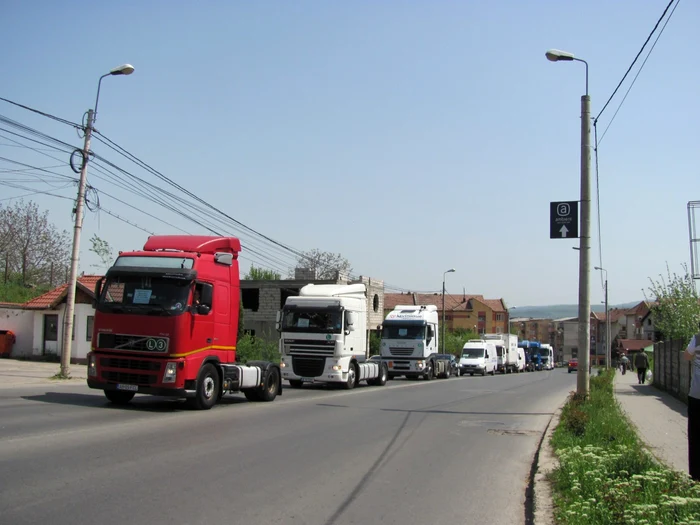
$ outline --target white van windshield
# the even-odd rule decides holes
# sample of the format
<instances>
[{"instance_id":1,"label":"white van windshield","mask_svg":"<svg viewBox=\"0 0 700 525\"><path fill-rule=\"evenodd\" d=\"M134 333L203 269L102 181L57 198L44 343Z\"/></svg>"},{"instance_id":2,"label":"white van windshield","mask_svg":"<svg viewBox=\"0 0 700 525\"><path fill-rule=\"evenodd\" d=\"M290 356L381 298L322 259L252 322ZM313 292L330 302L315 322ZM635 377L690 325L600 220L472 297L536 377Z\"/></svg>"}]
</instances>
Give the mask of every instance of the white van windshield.
<instances>
[{"instance_id":1,"label":"white van windshield","mask_svg":"<svg viewBox=\"0 0 700 525\"><path fill-rule=\"evenodd\" d=\"M471 348L469 349L463 349L462 356L462 357L467 358L480 358L484 356L484 349L482 348Z\"/></svg>"}]
</instances>

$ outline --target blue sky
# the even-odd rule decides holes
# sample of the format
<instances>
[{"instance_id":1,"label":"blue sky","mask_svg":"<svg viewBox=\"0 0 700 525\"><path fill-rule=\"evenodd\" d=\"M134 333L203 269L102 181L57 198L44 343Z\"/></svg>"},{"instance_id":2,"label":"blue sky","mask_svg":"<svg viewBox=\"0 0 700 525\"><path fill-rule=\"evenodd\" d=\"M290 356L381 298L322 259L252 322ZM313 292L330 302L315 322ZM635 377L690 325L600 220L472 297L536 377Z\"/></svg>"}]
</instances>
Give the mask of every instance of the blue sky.
<instances>
[{"instance_id":1,"label":"blue sky","mask_svg":"<svg viewBox=\"0 0 700 525\"><path fill-rule=\"evenodd\" d=\"M548 48L566 49L589 62L593 115L600 111L668 2L662 0L563 2L548 1L437 2L225 2L137 1L84 3L9 0L3 3L0 95L75 122L93 105L99 76L125 61L137 67L134 75L103 80L96 129L181 185L243 223L297 250L319 249L344 254L357 273L384 279L390 286L418 291L440 290L445 269L456 268L447 278L447 290L503 297L510 306L578 302L578 240L549 240L549 201L579 200L580 100L585 85L582 63L550 63L543 55ZM640 300L650 278L689 261L687 202L698 199L699 134L698 63L700 4L685 0L679 6L599 148L602 260L609 273L611 303ZM91 167L88 180L95 187L166 221L160 222L101 194L100 205L149 231L160 233L209 233L202 228L148 200L117 187ZM89 212L84 223L81 270L95 272L87 239L96 232L116 250L139 249L148 234L104 213ZM242 254L244 272L252 261L281 270L293 265L294 256L238 229L226 228L254 250ZM0 130L0 156L38 166L71 176L67 153L47 151L59 161L12 144ZM79 147L82 141L71 128L0 102L0 114ZM43 195L31 195L60 229L71 230L70 200ZM162 187L167 185L95 141L92 150L132 173ZM67 197L74 195L74 187L54 178L24 184ZM4 184L12 177L0 174L0 199L29 193ZM599 133L605 129L622 98L618 96L599 120ZM592 273L592 303L603 299L600 278ZM593 222L592 266L599 263L597 224ZM201 211L178 205L186 215L201 220Z\"/></svg>"}]
</instances>

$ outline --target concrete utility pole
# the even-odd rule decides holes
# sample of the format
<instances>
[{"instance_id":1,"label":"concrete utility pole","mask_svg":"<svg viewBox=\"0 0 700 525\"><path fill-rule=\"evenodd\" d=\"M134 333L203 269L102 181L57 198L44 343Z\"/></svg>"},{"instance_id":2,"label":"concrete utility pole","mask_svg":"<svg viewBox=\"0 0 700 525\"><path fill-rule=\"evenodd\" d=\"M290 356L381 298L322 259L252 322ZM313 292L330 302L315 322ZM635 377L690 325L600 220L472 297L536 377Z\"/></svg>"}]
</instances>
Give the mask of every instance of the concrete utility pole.
<instances>
[{"instance_id":1,"label":"concrete utility pole","mask_svg":"<svg viewBox=\"0 0 700 525\"><path fill-rule=\"evenodd\" d=\"M442 352L444 355L446 346L445 335L446 331L445 316L445 289L446 273L452 273L456 271L453 267L443 273L442 299Z\"/></svg>"},{"instance_id":2,"label":"concrete utility pole","mask_svg":"<svg viewBox=\"0 0 700 525\"><path fill-rule=\"evenodd\" d=\"M75 309L75 301L79 263L79 254L86 188L87 167L89 158L91 137L97 112L101 82L104 77L118 75L128 75L134 72L134 67L129 64L125 64L110 71L99 78L95 108L88 110L85 134L84 147L80 152L82 159L78 190L78 195L75 207L75 220L70 271L68 282L66 305L63 322L63 333L61 351L60 375L68 378L70 371L70 361L72 349L73 320Z\"/></svg>"},{"instance_id":3,"label":"concrete utility pole","mask_svg":"<svg viewBox=\"0 0 700 525\"><path fill-rule=\"evenodd\" d=\"M577 391L579 395L589 397L590 377L589 369L590 363L590 231L591 227L590 212L591 199L590 192L590 100L588 93L588 65L584 62L586 66L586 94L581 98L581 229L579 259L579 325L578 344L582 351L583 361L577 372Z\"/></svg>"},{"instance_id":4,"label":"concrete utility pole","mask_svg":"<svg viewBox=\"0 0 700 525\"><path fill-rule=\"evenodd\" d=\"M577 375L577 394L587 398L589 394L590 378L589 370L590 362L590 263L590 178L590 98L588 94L588 63L568 52L553 49L546 52L546 58L551 61L575 61L582 62L585 66L585 95L581 97L581 157L580 161L581 179L580 199L581 203L581 219L579 257L579 310L578 345L580 354Z\"/></svg>"}]
</instances>

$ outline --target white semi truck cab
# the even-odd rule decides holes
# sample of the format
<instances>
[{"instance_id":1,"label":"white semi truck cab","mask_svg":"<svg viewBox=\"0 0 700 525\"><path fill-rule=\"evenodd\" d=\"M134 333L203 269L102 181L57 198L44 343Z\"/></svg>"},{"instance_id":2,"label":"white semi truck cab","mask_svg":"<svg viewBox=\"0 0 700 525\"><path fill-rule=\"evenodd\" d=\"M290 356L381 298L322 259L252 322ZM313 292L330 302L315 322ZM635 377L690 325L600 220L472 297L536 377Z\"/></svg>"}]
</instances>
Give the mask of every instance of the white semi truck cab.
<instances>
[{"instance_id":1,"label":"white semi truck cab","mask_svg":"<svg viewBox=\"0 0 700 525\"><path fill-rule=\"evenodd\" d=\"M436 305L398 305L387 316L382 327L381 354L382 362L388 366L389 378L400 376L411 378L422 377L429 380L435 377L449 377L451 365L449 359L441 359L436 357L439 351L438 330L438 311Z\"/></svg>"},{"instance_id":2,"label":"white semi truck cab","mask_svg":"<svg viewBox=\"0 0 700 525\"><path fill-rule=\"evenodd\" d=\"M335 285L318 285L310 284L301 288L299 296L288 297L282 310L278 313L277 328L280 333L279 347L281 358L282 378L288 380L291 387L298 388L305 383L340 383L347 389L354 388L359 381L365 380L370 384L381 386L386 384L388 373L386 365L380 362L368 360L367 303L365 284Z\"/></svg>"}]
</instances>

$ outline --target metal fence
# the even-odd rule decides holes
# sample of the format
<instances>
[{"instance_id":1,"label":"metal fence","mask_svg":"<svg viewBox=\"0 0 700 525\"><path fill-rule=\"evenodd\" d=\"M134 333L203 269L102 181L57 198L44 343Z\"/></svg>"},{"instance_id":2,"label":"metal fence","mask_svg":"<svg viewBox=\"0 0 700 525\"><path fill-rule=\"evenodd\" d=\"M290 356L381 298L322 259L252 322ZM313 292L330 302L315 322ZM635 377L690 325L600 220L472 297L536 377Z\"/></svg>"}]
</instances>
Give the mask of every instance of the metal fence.
<instances>
[{"instance_id":1,"label":"metal fence","mask_svg":"<svg viewBox=\"0 0 700 525\"><path fill-rule=\"evenodd\" d=\"M682 401L687 404L688 394L690 385L692 370L692 363L684 360L683 353L688 343L681 340L673 340L669 341L659 342L654 344L654 359L653 382L656 387L665 390Z\"/></svg>"}]
</instances>

